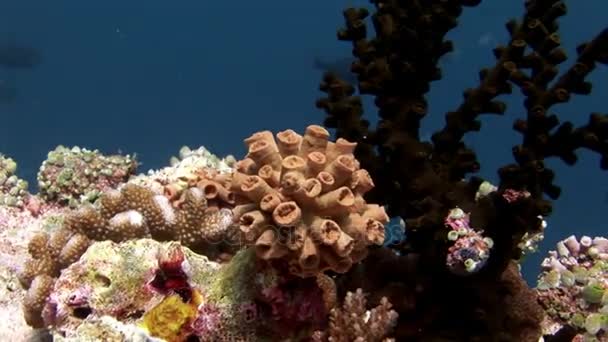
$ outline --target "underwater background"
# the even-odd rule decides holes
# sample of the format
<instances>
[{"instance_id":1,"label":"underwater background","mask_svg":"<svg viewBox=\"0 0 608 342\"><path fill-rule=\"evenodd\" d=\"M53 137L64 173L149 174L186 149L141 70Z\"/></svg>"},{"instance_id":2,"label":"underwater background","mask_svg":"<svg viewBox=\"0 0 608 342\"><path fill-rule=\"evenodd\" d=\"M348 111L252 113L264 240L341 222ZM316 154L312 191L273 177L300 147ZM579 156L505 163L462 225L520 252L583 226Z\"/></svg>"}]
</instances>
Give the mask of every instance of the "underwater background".
<instances>
[{"instance_id":1,"label":"underwater background","mask_svg":"<svg viewBox=\"0 0 608 342\"><path fill-rule=\"evenodd\" d=\"M321 124L325 114L314 106L322 73L327 69L346 74L350 63L350 43L336 41L335 30L343 24L342 9L349 5L367 5L361 1L202 1L185 0L176 2L161 1L129 2L110 0L99 2L57 1L44 3L30 0L11 1L1 0L0 5L0 48L17 46L35 50L38 59L29 66L0 65L0 89L7 91L0 99L0 151L19 162L19 174L35 187L38 168L48 152L59 145L96 148L106 153L137 153L141 171L164 166L183 144L193 147L204 145L216 155L234 154L238 159L246 153L242 139L259 130L279 131L289 127L301 132L308 124ZM523 1L488 0L462 14L459 26L448 34L456 49L442 60L443 80L433 83L429 96L430 110L422 129L427 138L443 123L444 113L460 104L462 90L476 85L479 68L495 64L491 49L508 38L503 22L522 13ZM546 250L567 235L605 235L608 206L608 180L599 168L599 156L583 151L576 167L568 167L558 161L548 163L557 173L556 183L563 187L563 195L555 203L541 251L529 257L522 269L529 283L533 284ZM523 116L522 98L516 89L515 96L504 97L508 107L505 117L482 116L483 126L479 133L467 135L466 140L475 150L482 165L480 175L494 183L498 180L496 169L512 160L511 147L521 139L511 127L514 118ZM575 44L593 36L605 26L608 3L604 0L588 0L581 4L571 5L566 16L560 20L562 42L569 55L574 55ZM589 79L594 85L593 96L578 96L557 108L562 117L578 125L586 121L590 111L606 108L608 82L593 82L608 77L608 70L600 67ZM378 115L368 98L365 113L373 122ZM568 60L560 69L568 68L575 60Z\"/></svg>"}]
</instances>

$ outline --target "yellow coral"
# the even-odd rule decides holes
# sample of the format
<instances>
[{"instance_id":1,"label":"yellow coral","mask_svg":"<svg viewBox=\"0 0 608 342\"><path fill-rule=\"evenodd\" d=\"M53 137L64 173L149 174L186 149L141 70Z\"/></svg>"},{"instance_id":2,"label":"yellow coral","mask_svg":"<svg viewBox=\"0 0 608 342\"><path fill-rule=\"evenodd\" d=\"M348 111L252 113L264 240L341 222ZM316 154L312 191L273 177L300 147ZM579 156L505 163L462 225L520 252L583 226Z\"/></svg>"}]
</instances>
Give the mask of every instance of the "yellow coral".
<instances>
[{"instance_id":1,"label":"yellow coral","mask_svg":"<svg viewBox=\"0 0 608 342\"><path fill-rule=\"evenodd\" d=\"M188 327L196 317L197 313L197 300L191 303L184 303L179 295L175 294L167 297L160 303L145 314L143 318L142 327L148 331L150 335L164 339L170 342L176 342L185 341L189 333Z\"/></svg>"}]
</instances>

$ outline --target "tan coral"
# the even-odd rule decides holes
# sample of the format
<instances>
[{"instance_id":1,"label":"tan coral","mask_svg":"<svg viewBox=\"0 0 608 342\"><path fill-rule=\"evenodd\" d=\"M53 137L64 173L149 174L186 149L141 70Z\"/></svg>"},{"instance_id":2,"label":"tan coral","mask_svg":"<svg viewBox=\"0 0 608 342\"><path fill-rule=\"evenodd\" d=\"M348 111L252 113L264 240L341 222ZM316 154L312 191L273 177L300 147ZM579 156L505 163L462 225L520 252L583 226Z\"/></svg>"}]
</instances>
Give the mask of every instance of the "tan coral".
<instances>
[{"instance_id":1,"label":"tan coral","mask_svg":"<svg viewBox=\"0 0 608 342\"><path fill-rule=\"evenodd\" d=\"M234 212L246 241L254 246L258 256L266 260L281 258L286 259L292 273L304 277L313 276L325 270L345 272L354 264L366 256L367 245L382 244L384 239L384 226L389 220L382 206L366 204L362 196L374 186L368 172L362 169L353 154L356 144L339 138L335 143L329 141L329 132L320 126L312 125L307 128L303 137L292 130L280 132L274 137L270 131L259 132L244 140L249 150L245 158L237 163L230 188L247 207L237 206Z\"/></svg>"},{"instance_id":2,"label":"tan coral","mask_svg":"<svg viewBox=\"0 0 608 342\"><path fill-rule=\"evenodd\" d=\"M46 303L46 300L50 293L55 283L55 279L45 274L36 276L26 294L23 301L23 305L24 318L27 324L35 328L44 328L44 321L42 318L42 312Z\"/></svg>"},{"instance_id":3,"label":"tan coral","mask_svg":"<svg viewBox=\"0 0 608 342\"><path fill-rule=\"evenodd\" d=\"M388 337L391 331L397 322L398 316L397 312L391 309L392 305L384 296L379 304L375 309L367 310L366 306L367 302L361 288L354 293L348 292L342 306L333 308L330 312L330 323L327 331L316 331L312 336L312 341L317 342L322 342L326 341L337 342L363 341L368 342L392 342L396 340Z\"/></svg>"},{"instance_id":4,"label":"tan coral","mask_svg":"<svg viewBox=\"0 0 608 342\"><path fill-rule=\"evenodd\" d=\"M316 282L318 287L322 290L323 294L323 299L326 309L329 313L336 305L338 300L337 297L337 290L335 282L331 277L323 273L319 273L316 278Z\"/></svg>"}]
</instances>

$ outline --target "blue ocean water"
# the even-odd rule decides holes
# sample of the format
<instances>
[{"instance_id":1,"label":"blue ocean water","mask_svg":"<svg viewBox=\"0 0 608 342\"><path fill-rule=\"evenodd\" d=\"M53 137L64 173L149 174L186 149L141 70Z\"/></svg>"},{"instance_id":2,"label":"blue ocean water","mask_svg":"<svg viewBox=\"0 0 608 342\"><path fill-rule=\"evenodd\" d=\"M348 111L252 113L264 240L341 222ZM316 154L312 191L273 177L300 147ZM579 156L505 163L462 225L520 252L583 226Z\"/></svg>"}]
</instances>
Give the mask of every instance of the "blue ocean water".
<instances>
[{"instance_id":1,"label":"blue ocean water","mask_svg":"<svg viewBox=\"0 0 608 342\"><path fill-rule=\"evenodd\" d=\"M362 1L316 1L299 2L270 0L261 2L239 1L148 1L139 3L110 0L99 2L60 1L49 2L0 0L0 47L16 45L36 49L41 55L40 63L32 68L0 68L0 88L11 92L4 100L0 97L0 151L19 161L20 175L34 184L38 167L49 151L59 144L97 148L104 152L137 153L143 163L141 170L163 167L182 145L196 146L204 145L217 154L244 155L243 139L258 130L302 129L309 124L322 122L324 114L314 106L322 71L317 62L339 69L350 56L350 45L336 41L335 31L343 22L341 11L347 5L367 5ZM431 113L423 125L423 136L428 137L443 121L443 113L458 106L464 89L476 85L479 68L494 65L491 49L508 38L503 24L510 18L521 18L524 1L486 0L478 7L465 10L459 27L449 34L457 49L443 60L444 79L433 84L429 99ZM599 169L599 157L583 151L576 167L566 167L559 161L548 162L557 171L557 183L563 187L563 196L556 202L542 247L543 252L570 234L605 235L608 206L608 178ZM511 128L514 118L522 116L522 98L517 91L505 100L510 105L505 117L484 117L482 132L467 137L482 163L481 176L496 182L496 168L512 161L511 148L520 138ZM560 21L563 45L572 57L577 43L591 38L607 25L608 1L588 0L583 3L570 1L568 15ZM608 69L599 67L589 80L595 81L593 96L574 98L570 103L555 107L560 118L582 124L591 112L606 110ZM528 258L524 267L526 278L533 283L542 256L541 252ZM369 100L366 107L368 118L375 118L374 108Z\"/></svg>"}]
</instances>

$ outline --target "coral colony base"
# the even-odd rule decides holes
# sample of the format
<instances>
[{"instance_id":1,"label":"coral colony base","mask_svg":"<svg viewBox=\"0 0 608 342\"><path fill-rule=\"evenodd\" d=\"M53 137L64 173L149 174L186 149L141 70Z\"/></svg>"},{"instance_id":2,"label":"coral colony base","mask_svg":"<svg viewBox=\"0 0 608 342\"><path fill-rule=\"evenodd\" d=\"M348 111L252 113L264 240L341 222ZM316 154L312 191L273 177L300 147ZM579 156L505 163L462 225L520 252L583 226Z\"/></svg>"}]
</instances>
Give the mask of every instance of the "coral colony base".
<instances>
[{"instance_id":1,"label":"coral colony base","mask_svg":"<svg viewBox=\"0 0 608 342\"><path fill-rule=\"evenodd\" d=\"M305 131L259 132L244 140L249 152L243 159L219 158L204 149L182 149L166 168L135 176L137 161L131 156L103 156L99 151L60 147L50 153L38 172L39 194L29 193L27 183L17 177L17 163L7 156L0 157L0 227L1 331L3 340L18 341L51 336L55 341L492 341L608 341L608 241L605 237L571 236L561 241L542 263L543 271L534 290L526 286L517 263L542 240L552 200L560 195L554 172L544 165L545 158L558 157L570 165L576 162L575 150L585 148L600 154L602 169L608 169L608 116L594 113L586 125L576 128L548 111L576 94L590 94L591 84L584 79L598 64L608 64L608 29L577 48L577 61L558 78L558 65L568 58L560 45L556 20L567 12L562 0L525 0L525 16L506 25L512 39L494 50L497 64L480 72L480 86L466 91L460 108L446 114L445 126L424 143L419 138L420 121L429 109L425 96L432 81L442 78L437 61L453 47L444 35L457 25L464 6L475 6L481 1L374 1L372 20L376 36L367 39L367 9L345 9L346 27L338 32L338 39L353 42L355 86L328 72L319 88L328 95L316 102L327 114L325 126L337 129L335 141L325 127L310 125ZM485 113L504 114L506 105L495 98L511 92L513 84L523 90L526 119L515 120L514 129L523 135L523 143L513 148L515 163L499 168L500 183L495 186L473 175L480 168L474 152L462 142L463 135L481 128L478 116ZM380 119L375 126L362 118L362 101L356 93L374 96ZM390 226L390 218L401 218L401 225ZM395 231L405 232L405 239L395 238Z\"/></svg>"}]
</instances>

